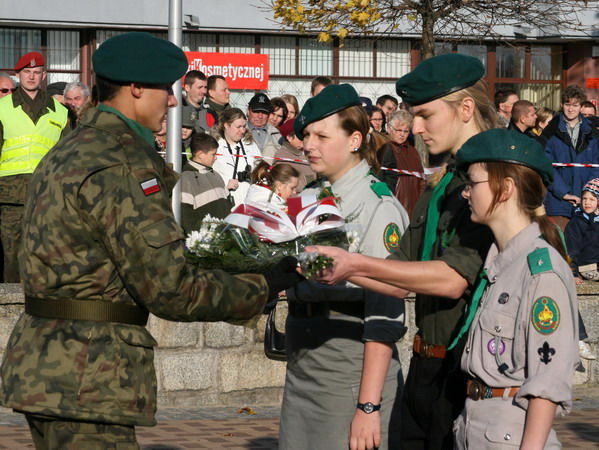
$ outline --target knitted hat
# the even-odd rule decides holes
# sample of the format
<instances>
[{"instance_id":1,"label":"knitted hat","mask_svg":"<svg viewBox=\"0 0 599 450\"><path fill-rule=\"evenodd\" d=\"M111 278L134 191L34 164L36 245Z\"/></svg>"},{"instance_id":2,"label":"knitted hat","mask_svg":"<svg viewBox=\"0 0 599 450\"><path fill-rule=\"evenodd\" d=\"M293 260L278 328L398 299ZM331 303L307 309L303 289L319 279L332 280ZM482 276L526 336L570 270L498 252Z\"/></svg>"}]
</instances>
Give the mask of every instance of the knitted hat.
<instances>
[{"instance_id":1,"label":"knitted hat","mask_svg":"<svg viewBox=\"0 0 599 450\"><path fill-rule=\"evenodd\" d=\"M582 192L587 191L591 192L594 196L599 198L599 178L594 178L586 183L582 190Z\"/></svg>"}]
</instances>

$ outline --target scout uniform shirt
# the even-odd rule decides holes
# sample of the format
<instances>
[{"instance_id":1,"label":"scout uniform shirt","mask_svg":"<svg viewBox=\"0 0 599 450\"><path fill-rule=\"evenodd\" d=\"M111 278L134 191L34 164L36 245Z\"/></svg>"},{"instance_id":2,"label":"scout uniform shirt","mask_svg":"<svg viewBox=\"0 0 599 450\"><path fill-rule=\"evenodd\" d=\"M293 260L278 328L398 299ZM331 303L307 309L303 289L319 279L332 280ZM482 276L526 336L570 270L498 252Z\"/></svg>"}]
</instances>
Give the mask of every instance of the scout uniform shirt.
<instances>
[{"instance_id":1,"label":"scout uniform shirt","mask_svg":"<svg viewBox=\"0 0 599 450\"><path fill-rule=\"evenodd\" d=\"M443 261L466 279L470 287L474 285L493 237L488 227L473 223L470 218L471 214L466 200L461 196L466 181L461 173L455 172L454 177L447 187L441 206L441 213L432 253L431 260ZM420 334L428 344L448 346L456 335L458 326L471 292L469 287L459 299L417 294L415 303L416 323ZM427 215L434 188L428 185L417 203L411 218L410 226L403 235L398 251L388 258L406 261L420 261L426 227ZM448 163L447 170L454 170L454 162L451 158ZM437 281L431 278L431 284Z\"/></svg>"},{"instance_id":2,"label":"scout uniform shirt","mask_svg":"<svg viewBox=\"0 0 599 450\"><path fill-rule=\"evenodd\" d=\"M541 237L538 223L532 223L509 241L505 249L500 254L495 243L491 248L484 266L488 283L470 329L460 365L469 376L492 388L520 387L513 400L507 394L494 398L485 397L479 400L467 399L465 408L454 427L457 448L493 448L493 443L502 449L502 444L519 445L523 434L529 397L538 397L557 403L557 416L563 415L572 408L571 385L573 370L578 361L577 298L571 270L565 260ZM559 443L552 430L545 448L558 448Z\"/></svg>"},{"instance_id":3,"label":"scout uniform shirt","mask_svg":"<svg viewBox=\"0 0 599 450\"><path fill-rule=\"evenodd\" d=\"M288 355L287 372L281 417L280 450L311 449L347 449L348 428L355 413L359 387L361 382L364 341L395 343L406 333L404 300L363 289L346 283L331 286L305 280L287 291L291 313L286 322L286 335ZM331 189L334 196L339 198L338 203L344 218L359 229L359 251L369 256L384 257L397 247L408 220L407 213L385 185L372 175L368 163L364 159L331 185L326 181L324 189ZM398 379L403 379L397 353L395 349L384 384L381 412L381 449L395 448L399 429L392 424L398 418L391 415L398 411ZM294 308L316 300L311 306L313 310L324 306L330 308L330 314L309 317L295 316ZM321 194L321 189L304 189L303 194Z\"/></svg>"}]
</instances>

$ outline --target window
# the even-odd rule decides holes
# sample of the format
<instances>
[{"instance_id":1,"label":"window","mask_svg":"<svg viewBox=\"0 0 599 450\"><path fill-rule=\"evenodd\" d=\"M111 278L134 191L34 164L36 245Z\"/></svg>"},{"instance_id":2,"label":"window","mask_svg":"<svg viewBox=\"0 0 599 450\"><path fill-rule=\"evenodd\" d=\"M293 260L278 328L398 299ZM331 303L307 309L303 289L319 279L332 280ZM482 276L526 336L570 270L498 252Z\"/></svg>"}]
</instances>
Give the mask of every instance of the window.
<instances>
[{"instance_id":1,"label":"window","mask_svg":"<svg viewBox=\"0 0 599 450\"><path fill-rule=\"evenodd\" d=\"M265 36L261 38L261 53L269 55L269 71L270 75L296 75L296 38L292 37L274 36Z\"/></svg>"},{"instance_id":2,"label":"window","mask_svg":"<svg viewBox=\"0 0 599 450\"><path fill-rule=\"evenodd\" d=\"M331 76L333 72L333 48L331 43L322 43L312 38L299 38L299 75L312 76Z\"/></svg>"},{"instance_id":3,"label":"window","mask_svg":"<svg viewBox=\"0 0 599 450\"><path fill-rule=\"evenodd\" d=\"M369 77L373 77L373 45L372 41L347 39L344 43L344 47L340 48L339 53L339 72L340 76Z\"/></svg>"},{"instance_id":4,"label":"window","mask_svg":"<svg viewBox=\"0 0 599 450\"><path fill-rule=\"evenodd\" d=\"M497 47L496 52L496 74L497 78L525 78L525 49L522 47Z\"/></svg>"}]
</instances>

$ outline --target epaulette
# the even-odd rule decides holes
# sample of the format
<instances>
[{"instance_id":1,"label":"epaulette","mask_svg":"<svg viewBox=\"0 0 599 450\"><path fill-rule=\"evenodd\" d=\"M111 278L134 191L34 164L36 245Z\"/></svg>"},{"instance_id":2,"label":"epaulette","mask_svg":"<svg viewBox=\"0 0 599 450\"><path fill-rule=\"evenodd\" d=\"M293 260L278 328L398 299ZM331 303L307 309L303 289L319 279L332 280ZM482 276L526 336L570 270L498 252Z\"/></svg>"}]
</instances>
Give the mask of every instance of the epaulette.
<instances>
[{"instance_id":1,"label":"epaulette","mask_svg":"<svg viewBox=\"0 0 599 450\"><path fill-rule=\"evenodd\" d=\"M529 253L527 257L528 261L529 268L533 276L534 275L553 270L553 268L548 248L544 247L543 248L539 248Z\"/></svg>"},{"instance_id":2,"label":"epaulette","mask_svg":"<svg viewBox=\"0 0 599 450\"><path fill-rule=\"evenodd\" d=\"M392 197L393 195L390 190L386 183L382 182L372 182L370 186L370 187L375 194L380 198L384 196L390 196Z\"/></svg>"}]
</instances>

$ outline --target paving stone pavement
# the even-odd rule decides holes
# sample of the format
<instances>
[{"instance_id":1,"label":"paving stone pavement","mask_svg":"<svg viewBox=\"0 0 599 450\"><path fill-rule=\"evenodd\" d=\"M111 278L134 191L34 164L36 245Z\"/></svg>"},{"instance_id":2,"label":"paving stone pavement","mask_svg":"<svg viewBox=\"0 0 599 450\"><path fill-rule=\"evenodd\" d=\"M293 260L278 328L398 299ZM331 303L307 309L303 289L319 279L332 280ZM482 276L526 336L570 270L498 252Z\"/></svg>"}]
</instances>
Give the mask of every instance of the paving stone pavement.
<instances>
[{"instance_id":1,"label":"paving stone pavement","mask_svg":"<svg viewBox=\"0 0 599 450\"><path fill-rule=\"evenodd\" d=\"M278 433L280 408L276 406L251 406L256 414L239 413L235 407L213 408L166 408L159 410L157 415L158 425L152 428L141 427L137 428L138 440L143 450L164 450L205 449L218 450L225 449L274 450L278 448ZM599 386L576 386L574 392L574 409L567 417L556 419L555 428L564 449L599 449ZM22 415L13 413L9 410L0 408L0 449L20 450L33 448L28 429Z\"/></svg>"}]
</instances>

